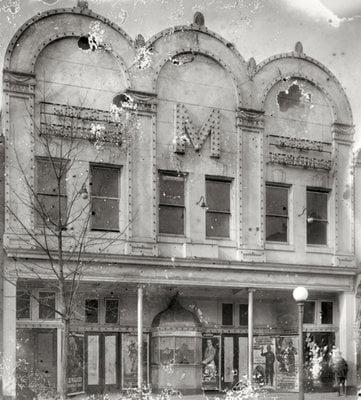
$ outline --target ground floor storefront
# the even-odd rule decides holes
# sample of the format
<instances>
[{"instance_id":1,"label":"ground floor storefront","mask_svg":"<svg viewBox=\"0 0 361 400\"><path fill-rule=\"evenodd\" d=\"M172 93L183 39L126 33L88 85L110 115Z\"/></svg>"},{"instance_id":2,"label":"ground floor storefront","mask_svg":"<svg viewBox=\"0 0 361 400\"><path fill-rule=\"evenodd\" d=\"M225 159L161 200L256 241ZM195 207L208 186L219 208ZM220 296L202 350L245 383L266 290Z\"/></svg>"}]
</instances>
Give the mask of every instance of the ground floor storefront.
<instances>
[{"instance_id":1,"label":"ground floor storefront","mask_svg":"<svg viewBox=\"0 0 361 400\"><path fill-rule=\"evenodd\" d=\"M298 389L299 358L298 311L291 290L170 286L160 285L136 285L117 283L84 283L81 288L69 338L67 380L69 394L118 393L140 385L150 385L155 393L169 387L186 394L215 393L238 387L251 378L255 384L265 387L271 392L296 393ZM29 398L37 386L57 389L60 380L62 327L57 315L50 310L57 305L57 296L45 287L38 287L35 282L18 281L16 289L16 361L17 398ZM349 364L348 386L356 386L356 355L354 323L350 321L355 299L353 293L310 290L304 313L303 336L304 386L307 393L334 391L335 379L331 366L332 351L338 347Z\"/></svg>"}]
</instances>

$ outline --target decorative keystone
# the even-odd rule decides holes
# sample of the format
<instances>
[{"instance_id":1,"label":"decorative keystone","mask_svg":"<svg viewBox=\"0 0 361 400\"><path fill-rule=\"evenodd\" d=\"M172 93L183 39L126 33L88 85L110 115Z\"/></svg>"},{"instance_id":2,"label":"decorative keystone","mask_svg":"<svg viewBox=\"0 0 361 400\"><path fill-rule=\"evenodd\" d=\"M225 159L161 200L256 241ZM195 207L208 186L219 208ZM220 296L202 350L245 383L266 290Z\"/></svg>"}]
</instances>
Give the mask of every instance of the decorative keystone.
<instances>
[{"instance_id":1,"label":"decorative keystone","mask_svg":"<svg viewBox=\"0 0 361 400\"><path fill-rule=\"evenodd\" d=\"M205 20L204 15L200 12L198 11L194 14L193 19L193 23L198 26L204 26L205 24Z\"/></svg>"},{"instance_id":2,"label":"decorative keystone","mask_svg":"<svg viewBox=\"0 0 361 400\"><path fill-rule=\"evenodd\" d=\"M88 9L88 1L84 0L78 0L77 3L77 7L83 10L84 9Z\"/></svg>"},{"instance_id":3,"label":"decorative keystone","mask_svg":"<svg viewBox=\"0 0 361 400\"><path fill-rule=\"evenodd\" d=\"M299 55L303 54L303 46L301 42L299 40L295 45L295 52L298 56Z\"/></svg>"}]
</instances>

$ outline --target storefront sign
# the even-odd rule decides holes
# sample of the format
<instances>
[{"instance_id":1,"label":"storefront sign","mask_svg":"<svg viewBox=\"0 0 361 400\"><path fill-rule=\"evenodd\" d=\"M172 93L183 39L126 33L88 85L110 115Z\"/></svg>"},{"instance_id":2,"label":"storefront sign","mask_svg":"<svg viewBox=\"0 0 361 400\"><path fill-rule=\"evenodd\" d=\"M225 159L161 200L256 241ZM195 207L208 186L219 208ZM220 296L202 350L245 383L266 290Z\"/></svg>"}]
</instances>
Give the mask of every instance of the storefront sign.
<instances>
[{"instance_id":1,"label":"storefront sign","mask_svg":"<svg viewBox=\"0 0 361 400\"><path fill-rule=\"evenodd\" d=\"M202 388L205 390L220 390L220 337L216 336L212 336L206 337L206 336L202 338Z\"/></svg>"},{"instance_id":2,"label":"storefront sign","mask_svg":"<svg viewBox=\"0 0 361 400\"><path fill-rule=\"evenodd\" d=\"M283 336L276 338L276 363L277 389L281 391L298 391L298 367L299 363L298 352L298 342L297 337L291 336Z\"/></svg>"},{"instance_id":3,"label":"storefront sign","mask_svg":"<svg viewBox=\"0 0 361 400\"><path fill-rule=\"evenodd\" d=\"M70 334L68 341L68 353L67 374L67 378L68 394L76 394L84 392L84 336L76 334Z\"/></svg>"}]
</instances>

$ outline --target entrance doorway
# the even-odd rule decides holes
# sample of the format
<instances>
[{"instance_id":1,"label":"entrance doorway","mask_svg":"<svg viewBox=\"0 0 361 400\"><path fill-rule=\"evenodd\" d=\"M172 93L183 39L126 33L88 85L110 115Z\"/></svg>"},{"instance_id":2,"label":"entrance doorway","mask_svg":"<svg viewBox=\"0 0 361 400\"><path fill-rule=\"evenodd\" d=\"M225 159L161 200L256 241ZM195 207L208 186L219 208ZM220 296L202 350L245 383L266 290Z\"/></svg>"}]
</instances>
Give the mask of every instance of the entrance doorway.
<instances>
[{"instance_id":1,"label":"entrance doorway","mask_svg":"<svg viewBox=\"0 0 361 400\"><path fill-rule=\"evenodd\" d=\"M239 382L247 380L248 358L248 339L246 335L232 334L223 334L222 339L221 373L222 389L230 389Z\"/></svg>"},{"instance_id":2,"label":"entrance doorway","mask_svg":"<svg viewBox=\"0 0 361 400\"><path fill-rule=\"evenodd\" d=\"M100 393L117 390L120 386L120 352L121 350L120 337L119 333L92 333L86 333L85 345L86 349L86 391L90 393Z\"/></svg>"}]
</instances>

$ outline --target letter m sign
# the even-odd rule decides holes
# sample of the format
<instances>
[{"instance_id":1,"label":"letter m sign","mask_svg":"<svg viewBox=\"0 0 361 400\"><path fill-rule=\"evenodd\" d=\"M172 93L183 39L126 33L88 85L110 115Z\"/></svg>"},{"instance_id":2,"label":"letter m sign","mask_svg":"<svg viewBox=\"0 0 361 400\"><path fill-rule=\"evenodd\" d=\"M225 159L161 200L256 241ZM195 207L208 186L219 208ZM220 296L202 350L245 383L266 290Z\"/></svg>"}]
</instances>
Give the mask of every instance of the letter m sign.
<instances>
[{"instance_id":1,"label":"letter m sign","mask_svg":"<svg viewBox=\"0 0 361 400\"><path fill-rule=\"evenodd\" d=\"M220 158L220 111L216 109L212 109L206 121L200 129L196 129L190 117L187 108L182 104L176 104L175 133L175 146L174 151L175 153L184 154L186 147L186 143L190 143L198 153L206 140L209 134L210 135L211 141L211 157Z\"/></svg>"}]
</instances>

